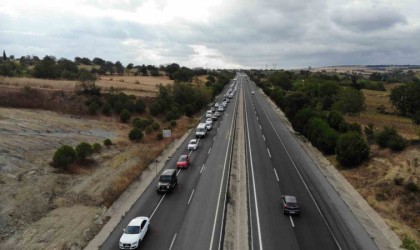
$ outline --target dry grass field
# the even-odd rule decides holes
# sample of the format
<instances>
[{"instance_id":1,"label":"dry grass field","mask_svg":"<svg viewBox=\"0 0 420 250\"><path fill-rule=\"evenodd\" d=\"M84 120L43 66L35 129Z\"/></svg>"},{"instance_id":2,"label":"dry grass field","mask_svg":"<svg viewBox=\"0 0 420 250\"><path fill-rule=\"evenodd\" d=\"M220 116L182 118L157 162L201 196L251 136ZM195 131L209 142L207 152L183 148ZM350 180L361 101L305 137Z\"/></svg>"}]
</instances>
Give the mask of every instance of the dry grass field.
<instances>
[{"instance_id":1,"label":"dry grass field","mask_svg":"<svg viewBox=\"0 0 420 250\"><path fill-rule=\"evenodd\" d=\"M21 249L80 249L97 233L108 218L103 216L106 209L142 172L156 156L160 154L172 141L180 137L195 124L196 119L184 117L178 119L176 127L172 129L172 137L157 141L157 131L146 134L140 143L133 143L128 140L128 133L133 125L120 123L118 117L97 116L89 117L72 112L76 103L85 104L72 94L76 83L72 81L58 81L24 78L8 78L2 77L0 81L2 103L17 102L32 109L0 108L0 184L2 188L0 208L0 248ZM102 146L102 151L96 154L86 163L77 162L70 165L67 172L50 167L53 154L60 145L66 144L74 146L83 141L102 143L105 138L109 138L114 142L110 148ZM111 76L96 80L97 84L105 90L113 87L129 94L148 97L157 94L157 84L173 84L168 78L162 77ZM169 123L155 117L161 128L170 127ZM65 108L53 109L50 105L62 107L73 107L69 111ZM51 111L41 110L45 108Z\"/></svg>"},{"instance_id":2,"label":"dry grass field","mask_svg":"<svg viewBox=\"0 0 420 250\"><path fill-rule=\"evenodd\" d=\"M121 76L115 75L113 76L101 76L96 80L96 84L104 90L107 91L112 87L116 90L124 92L127 94L132 94L138 96L155 96L158 91L157 86L158 84L167 85L174 82L165 76L154 77L146 76ZM75 89L77 81L61 80L54 80L30 78L4 77L0 77L0 87L21 88L24 86L28 86L32 88L48 90L64 90L71 91Z\"/></svg>"},{"instance_id":3,"label":"dry grass field","mask_svg":"<svg viewBox=\"0 0 420 250\"><path fill-rule=\"evenodd\" d=\"M371 158L360 167L352 169L347 169L341 168L335 159L330 159L337 167L340 171L368 202L386 221L395 232L403 239L407 237L414 239L420 244L420 200L419 191L415 192L408 191L406 187L408 183L413 183L420 188L420 144L408 146L407 149L401 152L394 152L389 149L382 149L375 145L371 145ZM392 106L389 100L389 90L399 85L397 84L387 85L387 92L381 91L363 90L366 100L366 110L358 116L346 116L347 122L356 122L364 126L370 123L374 123L374 129L382 129L384 126L393 127L405 138L409 140L414 140L419 139L418 131L420 131L420 126L414 124L409 118L388 114L380 114L376 108L382 105L386 107L386 112L392 113L395 111Z\"/></svg>"}]
</instances>

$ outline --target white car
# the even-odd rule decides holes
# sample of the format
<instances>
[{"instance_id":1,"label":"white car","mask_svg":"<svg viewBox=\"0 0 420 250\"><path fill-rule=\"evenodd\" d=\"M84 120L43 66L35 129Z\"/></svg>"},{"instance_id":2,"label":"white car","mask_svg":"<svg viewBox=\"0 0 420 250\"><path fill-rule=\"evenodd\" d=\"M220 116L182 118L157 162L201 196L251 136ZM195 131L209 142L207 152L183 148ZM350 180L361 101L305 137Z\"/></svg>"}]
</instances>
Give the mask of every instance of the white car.
<instances>
[{"instance_id":1,"label":"white car","mask_svg":"<svg viewBox=\"0 0 420 250\"><path fill-rule=\"evenodd\" d=\"M137 217L130 221L130 222L126 228L125 227L124 232L120 239L119 244L120 249L134 249L138 248L139 244L143 239L148 230L150 222L150 219L147 217Z\"/></svg>"},{"instance_id":2,"label":"white car","mask_svg":"<svg viewBox=\"0 0 420 250\"><path fill-rule=\"evenodd\" d=\"M208 110L206 113L206 118L211 118L213 112L211 111L213 110Z\"/></svg>"},{"instance_id":3,"label":"white car","mask_svg":"<svg viewBox=\"0 0 420 250\"><path fill-rule=\"evenodd\" d=\"M218 108L219 113L220 112L223 112L224 110L224 108L221 104Z\"/></svg>"},{"instance_id":4,"label":"white car","mask_svg":"<svg viewBox=\"0 0 420 250\"><path fill-rule=\"evenodd\" d=\"M189 151L190 150L197 150L198 146L199 148L198 141L197 139L191 139L187 147Z\"/></svg>"},{"instance_id":5,"label":"white car","mask_svg":"<svg viewBox=\"0 0 420 250\"><path fill-rule=\"evenodd\" d=\"M212 118L208 118L206 121L206 126L207 130L211 130L213 121Z\"/></svg>"}]
</instances>

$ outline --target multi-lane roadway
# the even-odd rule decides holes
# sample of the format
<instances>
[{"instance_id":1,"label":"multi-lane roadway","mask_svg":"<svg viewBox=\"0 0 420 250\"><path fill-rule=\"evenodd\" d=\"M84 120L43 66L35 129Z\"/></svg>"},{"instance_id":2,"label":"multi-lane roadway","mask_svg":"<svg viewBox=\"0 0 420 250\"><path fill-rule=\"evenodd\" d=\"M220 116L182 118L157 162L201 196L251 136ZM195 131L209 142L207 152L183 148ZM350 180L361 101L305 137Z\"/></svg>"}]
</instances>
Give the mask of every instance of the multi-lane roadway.
<instances>
[{"instance_id":1,"label":"multi-lane roadway","mask_svg":"<svg viewBox=\"0 0 420 250\"><path fill-rule=\"evenodd\" d=\"M130 220L138 216L146 216L151 218L150 230L138 249L220 249L223 245L226 197L231 163L235 126L245 126L246 164L247 171L249 231L248 244L250 249L378 249L358 221L302 148L280 119L266 98L244 74L237 74L238 91L209 133L199 141L199 149L191 152L187 150L188 141L196 136L194 130L167 163L164 168L175 168L178 157L182 154L190 154L192 166L178 172L178 185L173 192L162 195L156 193L157 177L148 187L104 243L100 249L118 249L120 236ZM290 194L296 196L301 206L301 216L286 216L281 211L281 195ZM244 106L244 121L235 120L239 104ZM239 103L239 94L243 94L243 102ZM224 93L216 100L220 103ZM224 91L230 88L230 83Z\"/></svg>"}]
</instances>

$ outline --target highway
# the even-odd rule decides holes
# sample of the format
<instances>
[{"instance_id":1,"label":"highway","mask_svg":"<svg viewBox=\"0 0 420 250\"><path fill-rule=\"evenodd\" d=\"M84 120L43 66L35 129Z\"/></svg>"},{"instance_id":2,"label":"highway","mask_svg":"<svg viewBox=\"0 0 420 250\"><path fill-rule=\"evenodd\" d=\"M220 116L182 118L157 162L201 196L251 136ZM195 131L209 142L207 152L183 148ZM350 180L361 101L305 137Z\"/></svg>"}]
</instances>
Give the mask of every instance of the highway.
<instances>
[{"instance_id":1,"label":"highway","mask_svg":"<svg viewBox=\"0 0 420 250\"><path fill-rule=\"evenodd\" d=\"M235 126L245 126L245 154L247 172L249 231L248 244L251 249L378 249L365 230L298 142L296 136L290 133L266 98L245 75L238 74L238 91L217 122L213 123L213 128L207 136L199 141L200 148L192 153L187 150L188 141L196 136L194 129L176 152L168 161L163 169L174 168L180 154L191 154L192 167L178 172L178 187L173 192L162 195L157 194L155 188L158 181L157 176L102 245L101 249L118 249L119 238L129 221L138 216L147 216L151 218L150 230L138 249L221 249L223 245L226 196L228 185ZM281 207L281 196L287 194L296 196L301 207L301 215L296 216L283 215ZM237 105L244 105L244 120L236 122ZM239 103L238 94L243 94L244 103ZM218 100L219 104L225 93L221 93ZM229 88L229 83L224 92Z\"/></svg>"},{"instance_id":2,"label":"highway","mask_svg":"<svg viewBox=\"0 0 420 250\"><path fill-rule=\"evenodd\" d=\"M264 96L255 88L255 84L248 80L244 80L243 89L245 97L245 128L248 175L250 236L250 249L378 249L373 241L355 217L318 169L315 164L298 143L296 138L287 129ZM295 195L301 207L301 215L297 216L283 215L281 207L281 195ZM250 93L255 90L255 94Z\"/></svg>"},{"instance_id":3,"label":"highway","mask_svg":"<svg viewBox=\"0 0 420 250\"><path fill-rule=\"evenodd\" d=\"M199 140L199 150L188 152L187 145L190 139L195 138L195 129L188 137L162 169L175 168L178 157L183 154L191 154L191 167L178 172L178 187L168 194L160 195L156 193L156 187L159 175L153 181L136 202L103 244L100 249L119 249L119 241L124 229L133 218L140 216L147 216L151 218L149 231L141 243L139 249L218 249L222 243L227 183L229 174L234 133L236 112L238 99L236 94L218 120L214 122L212 130L203 138ZM217 101L221 102L224 93L221 93ZM230 83L224 90L225 92L229 87Z\"/></svg>"}]
</instances>

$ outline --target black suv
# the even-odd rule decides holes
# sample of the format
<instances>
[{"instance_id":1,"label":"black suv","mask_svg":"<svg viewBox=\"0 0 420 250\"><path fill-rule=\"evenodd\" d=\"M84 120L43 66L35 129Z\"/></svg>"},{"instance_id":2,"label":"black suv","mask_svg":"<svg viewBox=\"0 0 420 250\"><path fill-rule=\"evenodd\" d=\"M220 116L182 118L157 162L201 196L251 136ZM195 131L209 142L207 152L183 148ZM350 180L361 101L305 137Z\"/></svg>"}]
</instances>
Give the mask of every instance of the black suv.
<instances>
[{"instance_id":1,"label":"black suv","mask_svg":"<svg viewBox=\"0 0 420 250\"><path fill-rule=\"evenodd\" d=\"M176 170L174 169L166 169L168 170L164 170L159 179L159 181L157 185L157 192L160 193L165 193L171 191L177 185L177 181Z\"/></svg>"},{"instance_id":2,"label":"black suv","mask_svg":"<svg viewBox=\"0 0 420 250\"><path fill-rule=\"evenodd\" d=\"M300 212L300 207L297 202L297 200L295 196L288 195L284 195L283 197L282 195L282 205L283 213L286 214L294 214L298 215Z\"/></svg>"}]
</instances>

